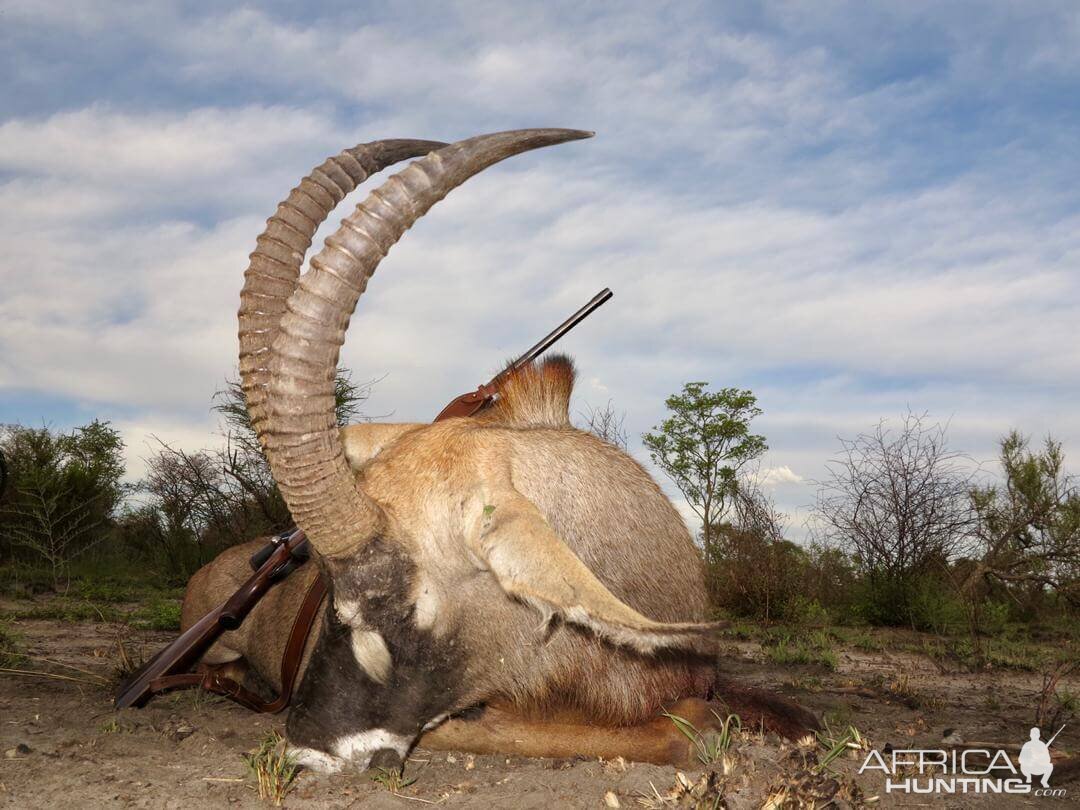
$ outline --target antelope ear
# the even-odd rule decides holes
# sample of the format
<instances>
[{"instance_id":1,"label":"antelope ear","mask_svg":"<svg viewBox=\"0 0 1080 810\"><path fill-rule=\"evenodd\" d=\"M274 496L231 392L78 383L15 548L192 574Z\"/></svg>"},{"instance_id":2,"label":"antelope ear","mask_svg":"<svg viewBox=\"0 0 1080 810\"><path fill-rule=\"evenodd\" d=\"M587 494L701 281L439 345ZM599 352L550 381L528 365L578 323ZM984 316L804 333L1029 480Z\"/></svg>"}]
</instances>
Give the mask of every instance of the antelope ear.
<instances>
[{"instance_id":1,"label":"antelope ear","mask_svg":"<svg viewBox=\"0 0 1080 810\"><path fill-rule=\"evenodd\" d=\"M466 538L469 547L494 575L506 593L535 607L547 620L556 615L568 622L588 628L606 640L646 654L665 648L686 649L709 655L716 653L716 632L721 625L656 622L639 613L612 594L554 531L533 503L519 493L514 492L483 507L483 514Z\"/></svg>"},{"instance_id":2,"label":"antelope ear","mask_svg":"<svg viewBox=\"0 0 1080 810\"><path fill-rule=\"evenodd\" d=\"M385 447L407 432L425 426L420 423L361 423L343 427L339 433L345 457L350 467L355 471L361 468Z\"/></svg>"}]
</instances>

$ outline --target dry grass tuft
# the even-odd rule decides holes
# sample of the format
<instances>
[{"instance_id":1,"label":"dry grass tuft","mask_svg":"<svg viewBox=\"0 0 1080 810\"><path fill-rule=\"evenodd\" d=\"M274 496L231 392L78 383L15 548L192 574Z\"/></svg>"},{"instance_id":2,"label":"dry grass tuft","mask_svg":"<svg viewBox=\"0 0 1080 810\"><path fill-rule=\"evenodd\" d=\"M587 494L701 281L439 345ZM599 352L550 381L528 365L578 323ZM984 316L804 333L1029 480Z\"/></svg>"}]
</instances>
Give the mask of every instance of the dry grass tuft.
<instances>
[{"instance_id":1,"label":"dry grass tuft","mask_svg":"<svg viewBox=\"0 0 1080 810\"><path fill-rule=\"evenodd\" d=\"M290 789L297 772L297 765L285 749L285 740L275 731L271 731L262 741L257 749L243 756L251 774L255 777L260 798L271 802L276 806L280 806Z\"/></svg>"}]
</instances>

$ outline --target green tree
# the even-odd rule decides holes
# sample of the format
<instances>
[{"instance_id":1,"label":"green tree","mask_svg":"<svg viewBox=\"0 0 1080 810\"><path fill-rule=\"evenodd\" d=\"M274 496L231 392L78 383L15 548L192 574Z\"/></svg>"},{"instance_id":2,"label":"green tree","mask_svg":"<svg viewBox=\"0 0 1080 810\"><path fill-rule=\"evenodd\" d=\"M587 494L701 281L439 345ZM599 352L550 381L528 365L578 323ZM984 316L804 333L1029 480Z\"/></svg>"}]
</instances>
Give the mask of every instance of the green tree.
<instances>
[{"instance_id":1,"label":"green tree","mask_svg":"<svg viewBox=\"0 0 1080 810\"><path fill-rule=\"evenodd\" d=\"M750 421L763 412L756 406L756 397L749 391L729 387L710 393L707 382L689 382L684 385L681 393L668 397L665 403L670 415L662 423L643 435L643 441L655 463L677 486L694 512L702 521L702 540L706 561L711 570L720 557L717 530L727 514L738 491L739 470L768 450L764 437L750 432Z\"/></svg>"},{"instance_id":2,"label":"green tree","mask_svg":"<svg viewBox=\"0 0 1080 810\"><path fill-rule=\"evenodd\" d=\"M46 427L36 429L15 425L6 427L0 441L9 466L10 480L0 503L0 556L35 560L46 563L51 569L55 586L65 579L69 563L102 540L113 523L118 508L128 489L122 482L124 445L118 433L108 422L95 420L68 433L55 432Z\"/></svg>"},{"instance_id":3,"label":"green tree","mask_svg":"<svg viewBox=\"0 0 1080 810\"><path fill-rule=\"evenodd\" d=\"M1014 430L1001 440L999 453L1004 482L975 488L970 492L976 516L974 563L961 585L962 593L977 605L980 592L996 581L1015 591L1030 589L1055 591L1074 605L1080 605L1080 488L1075 478L1065 473L1065 457L1060 443L1048 437L1041 451L1030 451L1027 437Z\"/></svg>"}]
</instances>

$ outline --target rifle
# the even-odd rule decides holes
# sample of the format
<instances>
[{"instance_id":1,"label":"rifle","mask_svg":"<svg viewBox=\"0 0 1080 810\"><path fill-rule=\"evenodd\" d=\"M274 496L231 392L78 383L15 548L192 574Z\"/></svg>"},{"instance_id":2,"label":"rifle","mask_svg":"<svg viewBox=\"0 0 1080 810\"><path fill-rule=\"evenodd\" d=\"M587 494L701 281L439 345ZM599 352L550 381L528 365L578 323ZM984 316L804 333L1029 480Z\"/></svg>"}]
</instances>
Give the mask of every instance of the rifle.
<instances>
[{"instance_id":1,"label":"rifle","mask_svg":"<svg viewBox=\"0 0 1080 810\"><path fill-rule=\"evenodd\" d=\"M224 631L236 629L258 601L271 587L306 561L310 553L308 541L303 531L296 529L275 538L251 559L255 572L227 601L203 617L133 674L121 687L113 703L116 709L142 705L156 692L177 686L203 685L212 691L220 691L214 686L226 686L230 696L237 700L242 694L237 683L210 674L204 675L174 675L190 668ZM239 701L251 708L251 698ZM205 677L208 681L205 685L201 682ZM261 557L258 566L253 565Z\"/></svg>"},{"instance_id":2,"label":"rifle","mask_svg":"<svg viewBox=\"0 0 1080 810\"><path fill-rule=\"evenodd\" d=\"M612 290L605 288L586 304L497 375L474 391L459 396L450 402L435 418L436 422L446 418L473 415L490 405L501 382L532 361L549 348L589 315L613 296Z\"/></svg>"},{"instance_id":3,"label":"rifle","mask_svg":"<svg viewBox=\"0 0 1080 810\"><path fill-rule=\"evenodd\" d=\"M203 673L186 673L223 632L236 629L263 595L276 583L307 561L310 555L309 543L303 531L294 528L276 537L252 556L250 563L255 573L226 602L202 618L134 673L120 688L114 702L116 709L143 706L155 693L178 687L196 686L228 697L252 710L271 713L279 711L288 704L307 639L326 590L322 577L315 577L294 620L282 661L282 691L274 701L267 701L211 668ZM462 416L471 416L492 404L500 383L540 355L585 318L612 297L613 293L606 288L487 383L452 400L433 421Z\"/></svg>"}]
</instances>

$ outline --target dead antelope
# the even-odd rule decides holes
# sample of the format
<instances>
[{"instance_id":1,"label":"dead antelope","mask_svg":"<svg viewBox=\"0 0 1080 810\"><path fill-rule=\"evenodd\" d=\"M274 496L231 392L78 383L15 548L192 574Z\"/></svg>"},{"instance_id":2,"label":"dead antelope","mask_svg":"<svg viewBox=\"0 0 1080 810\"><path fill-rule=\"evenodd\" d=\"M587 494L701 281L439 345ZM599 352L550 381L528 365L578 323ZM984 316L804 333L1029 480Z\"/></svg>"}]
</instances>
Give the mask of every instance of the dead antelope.
<instances>
[{"instance_id":1,"label":"dead antelope","mask_svg":"<svg viewBox=\"0 0 1080 810\"><path fill-rule=\"evenodd\" d=\"M527 368L505 381L495 406L479 415L428 424L365 424L337 431L333 409L333 375L350 316L378 262L413 223L448 192L482 169L519 152L590 136L573 130L522 130L476 137L448 146L415 141L386 141L357 147L315 169L277 210L251 257L240 312L240 367L250 415L294 519L309 537L330 588L287 723L288 741L302 764L322 770L397 764L422 734L425 745L541 756L617 756L659 762L684 762L687 743L659 712L670 706L706 727L710 699L791 737L817 724L810 714L784 700L720 680L699 555L677 511L641 466L625 453L570 425L567 413L574 373L567 358L555 358ZM239 630L225 634L203 659L207 665L247 665L274 687L289 622L316 571L309 565L270 592ZM231 549L193 576L184 603L185 628L230 593L245 576L253 546ZM303 254L327 213L368 174L398 160L426 154L369 194L299 276Z\"/></svg>"}]
</instances>

